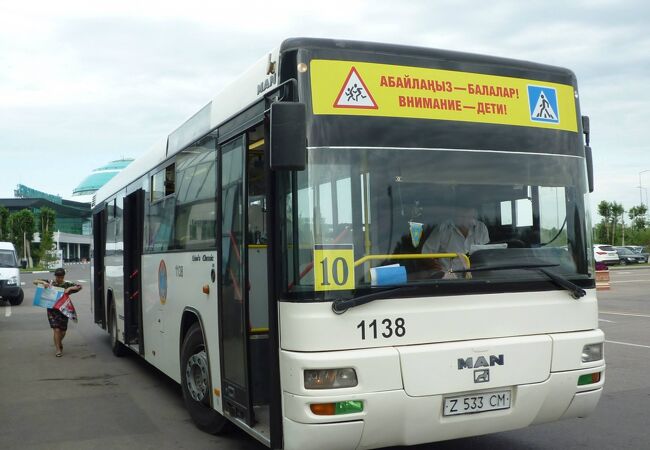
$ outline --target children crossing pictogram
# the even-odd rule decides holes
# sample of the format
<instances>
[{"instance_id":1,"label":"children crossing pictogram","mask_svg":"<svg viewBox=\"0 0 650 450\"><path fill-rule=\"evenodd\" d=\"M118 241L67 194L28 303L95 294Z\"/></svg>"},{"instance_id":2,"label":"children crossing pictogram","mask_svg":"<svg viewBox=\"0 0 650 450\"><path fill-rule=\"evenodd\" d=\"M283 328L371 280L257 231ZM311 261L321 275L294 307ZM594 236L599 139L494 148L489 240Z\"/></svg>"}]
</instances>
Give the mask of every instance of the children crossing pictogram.
<instances>
[{"instance_id":1,"label":"children crossing pictogram","mask_svg":"<svg viewBox=\"0 0 650 450\"><path fill-rule=\"evenodd\" d=\"M349 108L372 109L378 109L378 107L370 92L355 67L352 67L333 105L334 108Z\"/></svg>"},{"instance_id":2,"label":"children crossing pictogram","mask_svg":"<svg viewBox=\"0 0 650 450\"><path fill-rule=\"evenodd\" d=\"M528 96L530 111L530 119L533 121L542 122L559 123L559 115L556 88L528 85Z\"/></svg>"}]
</instances>

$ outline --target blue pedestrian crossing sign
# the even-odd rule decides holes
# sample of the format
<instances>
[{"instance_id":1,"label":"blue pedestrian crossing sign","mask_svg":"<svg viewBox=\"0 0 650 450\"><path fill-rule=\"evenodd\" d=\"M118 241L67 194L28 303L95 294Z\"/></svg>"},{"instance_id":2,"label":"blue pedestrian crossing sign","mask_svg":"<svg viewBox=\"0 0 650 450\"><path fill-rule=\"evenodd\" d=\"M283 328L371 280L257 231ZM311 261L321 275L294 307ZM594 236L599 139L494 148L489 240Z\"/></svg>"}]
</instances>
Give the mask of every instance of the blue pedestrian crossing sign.
<instances>
[{"instance_id":1,"label":"blue pedestrian crossing sign","mask_svg":"<svg viewBox=\"0 0 650 450\"><path fill-rule=\"evenodd\" d=\"M556 89L548 86L538 86L528 85L528 96L530 115L530 119L536 122L559 123L559 114Z\"/></svg>"}]
</instances>

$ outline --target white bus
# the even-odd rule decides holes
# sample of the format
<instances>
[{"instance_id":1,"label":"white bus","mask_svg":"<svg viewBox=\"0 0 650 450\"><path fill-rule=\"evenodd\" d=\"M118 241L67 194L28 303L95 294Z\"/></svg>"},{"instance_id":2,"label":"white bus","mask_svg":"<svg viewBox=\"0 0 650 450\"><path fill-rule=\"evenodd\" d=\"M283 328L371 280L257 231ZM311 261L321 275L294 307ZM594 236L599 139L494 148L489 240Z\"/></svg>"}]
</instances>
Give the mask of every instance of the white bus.
<instances>
[{"instance_id":1,"label":"white bus","mask_svg":"<svg viewBox=\"0 0 650 450\"><path fill-rule=\"evenodd\" d=\"M233 424L271 448L300 449L372 448L423 443L503 431L556 420L587 416L595 407L602 392L605 375L602 332L599 328L588 202L593 185L588 120L580 115L576 79L570 70L522 61L422 48L370 43L300 38L286 40L187 121L100 189L94 201L93 305L95 321L110 332L113 351L118 355L129 349L181 384L186 407L198 427L214 434ZM481 239L450 219L464 211ZM445 230L461 241L460 249L441 237Z\"/></svg>"}]
</instances>

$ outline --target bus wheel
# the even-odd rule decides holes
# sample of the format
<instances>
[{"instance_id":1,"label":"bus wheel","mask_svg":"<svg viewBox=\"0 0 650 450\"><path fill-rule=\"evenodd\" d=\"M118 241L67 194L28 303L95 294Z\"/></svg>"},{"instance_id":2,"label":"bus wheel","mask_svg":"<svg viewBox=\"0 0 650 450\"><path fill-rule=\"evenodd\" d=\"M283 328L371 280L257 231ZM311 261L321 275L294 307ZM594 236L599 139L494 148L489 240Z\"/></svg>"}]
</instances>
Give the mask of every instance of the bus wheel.
<instances>
[{"instance_id":1,"label":"bus wheel","mask_svg":"<svg viewBox=\"0 0 650 450\"><path fill-rule=\"evenodd\" d=\"M213 434L221 434L225 429L228 421L220 414L211 407L210 398L212 391L209 365L201 328L196 322L188 331L183 342L181 350L181 383L183 396L186 407L197 427L206 432Z\"/></svg>"},{"instance_id":2,"label":"bus wheel","mask_svg":"<svg viewBox=\"0 0 650 450\"><path fill-rule=\"evenodd\" d=\"M10 305L15 306L20 305L23 301L24 297L24 293L22 289L20 289L18 295L14 297L9 298L9 301Z\"/></svg>"},{"instance_id":3,"label":"bus wheel","mask_svg":"<svg viewBox=\"0 0 650 450\"><path fill-rule=\"evenodd\" d=\"M114 305L115 304L111 303L109 323L109 332L111 347L111 349L114 355L119 357L124 356L126 352L126 348L118 339L117 319Z\"/></svg>"}]
</instances>

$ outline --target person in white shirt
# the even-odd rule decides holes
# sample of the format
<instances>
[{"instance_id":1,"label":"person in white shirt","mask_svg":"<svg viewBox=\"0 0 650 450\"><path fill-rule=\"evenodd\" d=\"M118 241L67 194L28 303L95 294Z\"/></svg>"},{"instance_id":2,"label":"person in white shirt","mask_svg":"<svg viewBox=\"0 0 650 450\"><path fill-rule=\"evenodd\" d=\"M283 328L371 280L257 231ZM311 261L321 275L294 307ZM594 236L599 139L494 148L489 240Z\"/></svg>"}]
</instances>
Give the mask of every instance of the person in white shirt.
<instances>
[{"instance_id":1,"label":"person in white shirt","mask_svg":"<svg viewBox=\"0 0 650 450\"><path fill-rule=\"evenodd\" d=\"M448 253L469 254L472 245L478 245L487 244L490 240L486 224L476 219L477 213L475 207L459 205L454 207L452 219L444 221L433 230L423 245L422 253ZM434 270L441 271L448 275L450 270L461 270L466 269L463 257L435 259L432 265Z\"/></svg>"}]
</instances>

